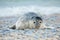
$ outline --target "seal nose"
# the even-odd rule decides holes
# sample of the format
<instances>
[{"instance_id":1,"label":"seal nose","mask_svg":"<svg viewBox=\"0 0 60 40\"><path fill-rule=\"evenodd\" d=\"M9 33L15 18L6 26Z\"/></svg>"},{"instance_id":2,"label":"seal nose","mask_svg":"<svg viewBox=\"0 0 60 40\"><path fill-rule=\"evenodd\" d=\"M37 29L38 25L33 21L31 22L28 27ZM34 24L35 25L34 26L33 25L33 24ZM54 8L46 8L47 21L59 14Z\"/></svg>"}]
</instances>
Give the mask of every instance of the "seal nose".
<instances>
[{"instance_id":1,"label":"seal nose","mask_svg":"<svg viewBox=\"0 0 60 40\"><path fill-rule=\"evenodd\" d=\"M41 26L40 25L39 23L35 23L37 24L35 25L37 29Z\"/></svg>"},{"instance_id":2,"label":"seal nose","mask_svg":"<svg viewBox=\"0 0 60 40\"><path fill-rule=\"evenodd\" d=\"M36 27L38 30L40 26L36 26Z\"/></svg>"}]
</instances>

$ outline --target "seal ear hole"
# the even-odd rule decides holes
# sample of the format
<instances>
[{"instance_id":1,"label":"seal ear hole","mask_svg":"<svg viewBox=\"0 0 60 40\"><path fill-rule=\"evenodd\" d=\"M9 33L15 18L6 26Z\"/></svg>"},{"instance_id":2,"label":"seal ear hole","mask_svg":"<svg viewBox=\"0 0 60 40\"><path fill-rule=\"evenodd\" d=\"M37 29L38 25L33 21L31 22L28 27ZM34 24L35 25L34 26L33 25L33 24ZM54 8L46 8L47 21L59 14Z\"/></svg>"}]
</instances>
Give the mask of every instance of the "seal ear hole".
<instances>
[{"instance_id":1,"label":"seal ear hole","mask_svg":"<svg viewBox=\"0 0 60 40\"><path fill-rule=\"evenodd\" d=\"M33 18L33 17L32 16L32 18Z\"/></svg>"},{"instance_id":2,"label":"seal ear hole","mask_svg":"<svg viewBox=\"0 0 60 40\"><path fill-rule=\"evenodd\" d=\"M32 18L34 18L33 16Z\"/></svg>"}]
</instances>

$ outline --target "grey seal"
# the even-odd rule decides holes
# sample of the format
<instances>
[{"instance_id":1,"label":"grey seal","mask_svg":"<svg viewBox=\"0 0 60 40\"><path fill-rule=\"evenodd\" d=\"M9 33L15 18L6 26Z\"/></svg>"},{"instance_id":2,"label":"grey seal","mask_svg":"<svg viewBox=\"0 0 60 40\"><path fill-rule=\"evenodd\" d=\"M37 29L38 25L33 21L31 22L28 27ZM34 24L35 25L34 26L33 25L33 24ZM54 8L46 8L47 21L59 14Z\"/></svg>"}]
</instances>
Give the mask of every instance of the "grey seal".
<instances>
[{"instance_id":1,"label":"grey seal","mask_svg":"<svg viewBox=\"0 0 60 40\"><path fill-rule=\"evenodd\" d=\"M41 17L37 15L39 14L33 12L29 12L27 13L26 13L20 17L14 25L9 28L14 29L23 29L21 30L26 29L39 29L43 21Z\"/></svg>"}]
</instances>

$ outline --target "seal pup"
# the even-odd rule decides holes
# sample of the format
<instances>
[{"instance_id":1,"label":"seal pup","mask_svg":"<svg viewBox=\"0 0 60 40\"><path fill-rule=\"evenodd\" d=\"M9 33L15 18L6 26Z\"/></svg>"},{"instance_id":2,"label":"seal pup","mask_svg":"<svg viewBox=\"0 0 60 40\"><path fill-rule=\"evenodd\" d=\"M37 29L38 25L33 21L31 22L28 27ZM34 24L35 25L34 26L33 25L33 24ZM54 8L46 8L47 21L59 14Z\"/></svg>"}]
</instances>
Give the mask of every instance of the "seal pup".
<instances>
[{"instance_id":1,"label":"seal pup","mask_svg":"<svg viewBox=\"0 0 60 40\"><path fill-rule=\"evenodd\" d=\"M39 29L41 26L43 21L41 17L39 16L37 16L39 15L33 12L29 12L21 16L15 24L10 27L12 29L16 29L20 30L21 28L21 30L28 29Z\"/></svg>"}]
</instances>

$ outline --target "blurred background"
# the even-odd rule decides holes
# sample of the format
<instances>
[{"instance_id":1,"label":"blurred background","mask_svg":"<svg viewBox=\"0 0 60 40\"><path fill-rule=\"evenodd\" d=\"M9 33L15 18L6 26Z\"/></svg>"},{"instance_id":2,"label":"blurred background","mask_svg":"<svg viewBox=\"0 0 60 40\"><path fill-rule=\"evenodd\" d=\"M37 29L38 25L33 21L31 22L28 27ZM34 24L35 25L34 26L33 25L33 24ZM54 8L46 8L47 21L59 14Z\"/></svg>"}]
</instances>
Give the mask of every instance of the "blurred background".
<instances>
[{"instance_id":1,"label":"blurred background","mask_svg":"<svg viewBox=\"0 0 60 40\"><path fill-rule=\"evenodd\" d=\"M46 14L46 15L54 13L60 13L60 0L0 0L0 17L7 16L13 16L14 14L14 16L23 14L23 13L32 11L33 12L37 12L42 14Z\"/></svg>"}]
</instances>

